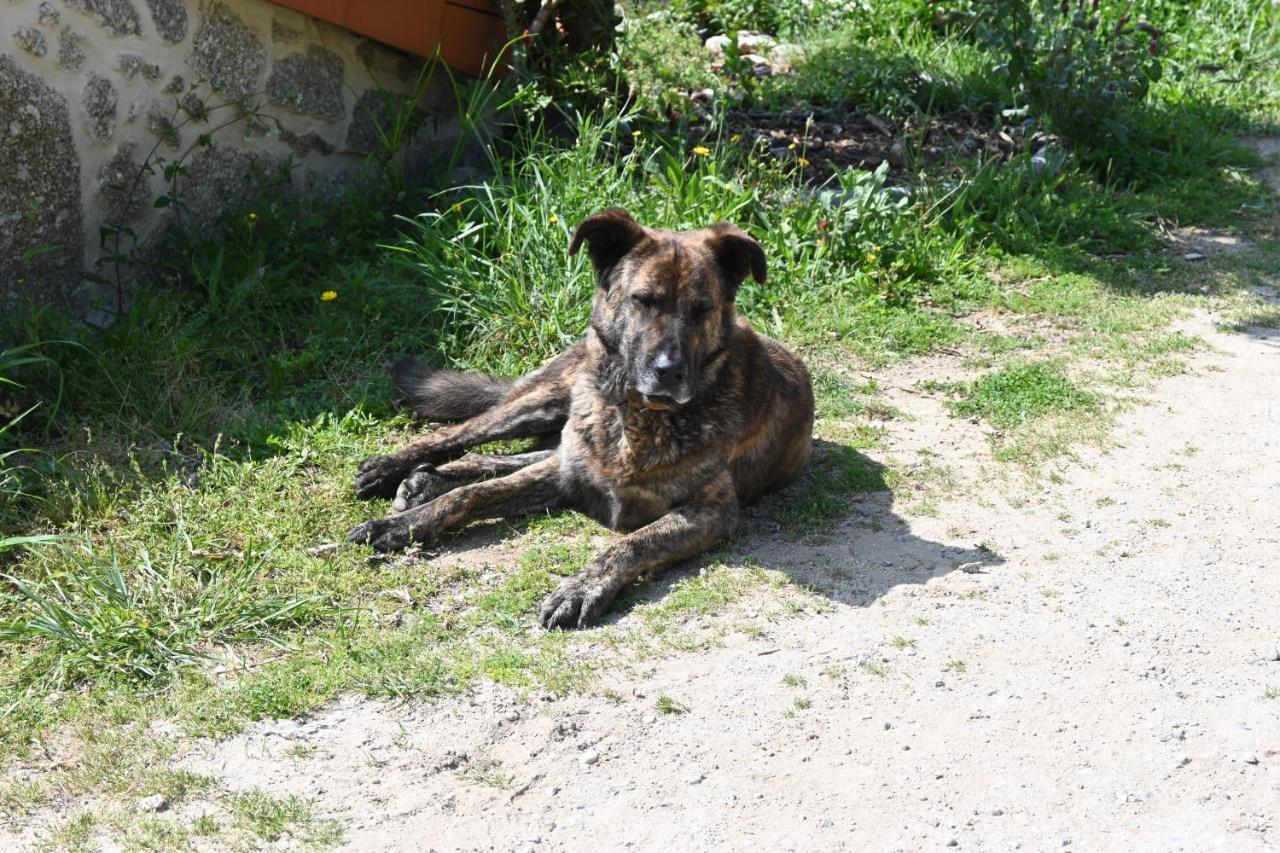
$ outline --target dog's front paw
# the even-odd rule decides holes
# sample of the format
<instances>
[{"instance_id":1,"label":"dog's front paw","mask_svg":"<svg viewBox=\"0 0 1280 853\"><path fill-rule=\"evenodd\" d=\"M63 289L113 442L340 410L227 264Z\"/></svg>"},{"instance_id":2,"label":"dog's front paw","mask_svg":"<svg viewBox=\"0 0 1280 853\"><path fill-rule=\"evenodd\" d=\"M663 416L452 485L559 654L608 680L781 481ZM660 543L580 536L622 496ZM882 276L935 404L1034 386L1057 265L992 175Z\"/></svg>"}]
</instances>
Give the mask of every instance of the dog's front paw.
<instances>
[{"instance_id":1,"label":"dog's front paw","mask_svg":"<svg viewBox=\"0 0 1280 853\"><path fill-rule=\"evenodd\" d=\"M392 455L372 456L359 463L353 489L360 498L388 498L394 495L399 484L407 472L406 466Z\"/></svg>"},{"instance_id":2,"label":"dog's front paw","mask_svg":"<svg viewBox=\"0 0 1280 853\"><path fill-rule=\"evenodd\" d=\"M561 582L555 591L545 599L540 610L539 623L546 629L558 629L586 628L599 622L618 591L603 577L582 572Z\"/></svg>"},{"instance_id":3,"label":"dog's front paw","mask_svg":"<svg viewBox=\"0 0 1280 853\"><path fill-rule=\"evenodd\" d=\"M366 544L378 551L385 552L401 550L407 547L412 540L410 526L400 517L375 518L358 525L347 534L348 541L358 544Z\"/></svg>"},{"instance_id":4,"label":"dog's front paw","mask_svg":"<svg viewBox=\"0 0 1280 853\"><path fill-rule=\"evenodd\" d=\"M427 503L451 490L452 484L448 478L438 473L434 465L428 463L419 465L406 477L400 483L391 506L392 512L402 512Z\"/></svg>"}]
</instances>

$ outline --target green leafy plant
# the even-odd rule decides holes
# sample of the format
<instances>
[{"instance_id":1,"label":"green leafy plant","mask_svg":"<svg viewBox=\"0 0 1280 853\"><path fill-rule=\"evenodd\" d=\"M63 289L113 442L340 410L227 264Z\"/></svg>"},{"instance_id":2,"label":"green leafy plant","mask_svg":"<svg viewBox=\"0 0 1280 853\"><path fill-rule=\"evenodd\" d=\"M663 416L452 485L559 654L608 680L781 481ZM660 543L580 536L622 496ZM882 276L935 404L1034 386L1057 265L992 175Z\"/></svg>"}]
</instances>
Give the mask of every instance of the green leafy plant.
<instances>
[{"instance_id":1,"label":"green leafy plant","mask_svg":"<svg viewBox=\"0 0 1280 853\"><path fill-rule=\"evenodd\" d=\"M1134 105L1144 100L1162 72L1160 38L1165 34L1142 17L1135 19L1132 0L1121 5L1094 0L967 0L945 20L966 20L974 36L998 56L997 70L1008 74L1018 106L1027 106L1036 115L1045 117L1053 130L1074 142L1091 145L1111 140L1128 141L1127 114Z\"/></svg>"},{"instance_id":2,"label":"green leafy plant","mask_svg":"<svg viewBox=\"0 0 1280 853\"><path fill-rule=\"evenodd\" d=\"M136 266L135 252L138 235L126 222L144 203L143 196L149 185L149 177L161 173L167 189L149 202L153 208L174 208L180 215L186 209L185 196L179 184L190 175L187 162L198 151L213 147L215 134L238 124L244 124L249 131L263 131L273 125L280 131L280 122L263 111L263 104L251 95L211 105L207 99L211 92L201 95L202 82L196 81L185 96L176 97L168 115L157 118L152 129L156 139L125 183L109 187L121 195L117 216L103 223L99 231L101 254L97 261L98 268L106 272L94 272L89 277L114 288L115 297L114 312L118 315L124 311L128 286L125 270ZM179 148L182 130L192 125L204 126L196 139L171 158L162 155L162 147Z\"/></svg>"},{"instance_id":3,"label":"green leafy plant","mask_svg":"<svg viewBox=\"0 0 1280 853\"><path fill-rule=\"evenodd\" d=\"M20 422L40 406L39 401L24 407L16 397L9 397L8 393L23 388L13 377L19 368L41 366L56 368L57 364L53 359L38 352L45 344L38 342L0 350L0 501L10 505L25 494L20 475L28 466L15 464L16 458L37 452L32 448L12 446ZM0 551L48 539L44 536L0 538ZM55 414L61 399L61 375L58 373L57 392L52 409Z\"/></svg>"},{"instance_id":4,"label":"green leafy plant","mask_svg":"<svg viewBox=\"0 0 1280 853\"><path fill-rule=\"evenodd\" d=\"M730 33L741 30L786 37L798 37L814 26L854 15L870 13L869 5L863 0L675 0L670 8L679 17L693 22L706 33Z\"/></svg>"}]
</instances>

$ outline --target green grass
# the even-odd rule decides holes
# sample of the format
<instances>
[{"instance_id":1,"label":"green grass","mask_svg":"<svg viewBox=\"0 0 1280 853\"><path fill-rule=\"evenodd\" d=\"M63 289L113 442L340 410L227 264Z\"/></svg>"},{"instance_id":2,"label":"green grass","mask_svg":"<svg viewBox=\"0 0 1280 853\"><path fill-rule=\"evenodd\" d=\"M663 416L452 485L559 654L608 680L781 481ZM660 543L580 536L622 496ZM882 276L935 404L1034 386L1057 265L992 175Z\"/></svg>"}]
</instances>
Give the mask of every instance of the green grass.
<instances>
[{"instance_id":1,"label":"green grass","mask_svg":"<svg viewBox=\"0 0 1280 853\"><path fill-rule=\"evenodd\" d=\"M1091 409L1099 404L1097 396L1082 389L1067 376L1065 366L1057 362L1029 362L1016 360L982 377L960 391L960 399L949 404L954 413L961 416L983 418L998 427L1010 429L1051 413L1060 413Z\"/></svg>"},{"instance_id":2,"label":"green grass","mask_svg":"<svg viewBox=\"0 0 1280 853\"><path fill-rule=\"evenodd\" d=\"M237 825L254 837L265 842L276 842L288 835L305 847L322 849L335 846L342 841L344 833L337 821L318 818L314 813L310 802L303 798L295 796L280 798L270 796L256 788L235 797L232 806Z\"/></svg>"},{"instance_id":3,"label":"green grass","mask_svg":"<svg viewBox=\"0 0 1280 853\"><path fill-rule=\"evenodd\" d=\"M863 495L884 493L899 513L934 511L957 487L945 457L892 458L882 425L907 417L887 401L893 364L945 349L978 375L970 382L941 386L956 414L988 425L994 461L1043 462L1105 437L1108 412L1152 378L1179 372L1204 343L1169 324L1196 309L1213 308L1229 329L1277 324L1279 315L1250 292L1271 279L1280 256L1276 197L1256 179L1257 158L1235 143L1238 135L1274 133L1280 117L1280 8L1242 0L1150 5L1151 20L1171 31L1165 74L1131 118L1131 136L1087 149L1062 141L1048 169L1036 169L1029 148L1006 157L950 149L925 163L923 128L943 117L993 135L1019 103L984 46L935 28L919 4L901 0L854 12L820 2L786 26L804 49L795 71L752 85L709 69L691 19L632 17L617 60L637 91L631 114L604 108L546 126L525 113L477 148L483 169L472 184L419 193L371 174L335 201L302 201L272 188L228 213L225 234L175 230L158 249L158 274L137 280L129 315L102 329L47 308L0 322L0 602L0 756L16 769L50 743L76 744L68 765L0 787L0 811L17 821L68 794L118 804L159 790L176 801L198 788L224 803L222 813L173 829L108 806L72 814L42 839L55 847L87 847L98 833L179 849L194 836L332 846L342 833L303 800L221 792L222 781L163 776L175 742L144 736L150 721L170 721L181 738L231 735L252 720L303 714L345 693L401 698L452 695L483 679L526 693L590 690L603 669L715 645L731 630L766 638L773 621L836 606L761 561L757 545L780 538L791 549L839 530ZM443 542L437 554L372 561L362 548L321 548L384 505L354 501L348 483L357 461L407 439L407 419L395 409L384 365L397 354L418 353L441 365L515 373L531 368L581 335L594 282L583 258L567 258L568 235L584 215L621 204L647 224L678 229L731 219L758 236L769 260L769 282L744 285L739 306L756 327L800 351L813 371L818 413L813 461L795 484L749 512L741 534L711 553L625 592L613 610L623 621L580 635L547 634L536 627L537 605L561 578L581 568L612 535L571 511L483 526ZM809 187L794 162L732 141L720 121L737 104L770 111L874 112L888 119L903 156L892 172L841 171L826 188ZM1253 249L1189 265L1163 242L1180 225L1230 229ZM476 765L475 783L500 783L503 770ZM705 88L717 94L709 107L676 92ZM661 696L655 710L682 714L686 706ZM886 677L883 664L867 660L861 672ZM978 329L976 319L996 317L1003 330Z\"/></svg>"},{"instance_id":4,"label":"green grass","mask_svg":"<svg viewBox=\"0 0 1280 853\"><path fill-rule=\"evenodd\" d=\"M298 625L316 621L323 613L316 598L268 592L261 574L265 558L256 554L249 543L243 553L194 557L185 537L179 535L168 553L154 557L143 548L127 562L114 549L99 555L87 541L78 547L56 546L38 552L55 568L44 574L38 556L29 567L40 580L33 582L15 578L11 581L17 594L16 616L0 626L0 642L39 644L40 652L24 669L21 679L68 686L101 679L159 682L206 658L204 651L216 644L258 641Z\"/></svg>"}]
</instances>

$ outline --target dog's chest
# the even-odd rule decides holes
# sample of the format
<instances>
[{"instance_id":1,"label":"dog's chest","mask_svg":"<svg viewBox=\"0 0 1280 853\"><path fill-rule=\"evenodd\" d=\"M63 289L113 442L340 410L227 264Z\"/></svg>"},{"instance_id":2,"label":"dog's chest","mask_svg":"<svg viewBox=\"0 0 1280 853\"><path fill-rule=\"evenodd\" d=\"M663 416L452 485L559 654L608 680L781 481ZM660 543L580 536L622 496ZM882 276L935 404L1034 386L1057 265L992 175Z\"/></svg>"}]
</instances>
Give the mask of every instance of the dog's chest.
<instances>
[{"instance_id":1,"label":"dog's chest","mask_svg":"<svg viewBox=\"0 0 1280 853\"><path fill-rule=\"evenodd\" d=\"M687 499L717 465L720 456L715 452L716 427L712 423L680 418L654 411L627 412L593 402L574 406L561 441L562 466L567 486L585 512L613 529L632 530L653 521Z\"/></svg>"}]
</instances>

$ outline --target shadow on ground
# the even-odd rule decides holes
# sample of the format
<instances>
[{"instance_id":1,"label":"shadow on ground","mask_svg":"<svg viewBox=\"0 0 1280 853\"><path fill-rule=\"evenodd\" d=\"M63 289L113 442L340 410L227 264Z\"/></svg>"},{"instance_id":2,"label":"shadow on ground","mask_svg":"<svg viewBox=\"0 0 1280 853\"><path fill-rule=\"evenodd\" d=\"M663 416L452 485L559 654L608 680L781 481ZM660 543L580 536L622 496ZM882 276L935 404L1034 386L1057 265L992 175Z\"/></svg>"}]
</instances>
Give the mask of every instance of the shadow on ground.
<instances>
[{"instance_id":1,"label":"shadow on ground","mask_svg":"<svg viewBox=\"0 0 1280 853\"><path fill-rule=\"evenodd\" d=\"M670 569L626 592L614 607L607 622L616 621L637 605L662 601L675 584L716 563L745 564L785 574L790 581L842 606L862 607L872 604L898 586L922 584L964 566L973 572L1004 563L1002 556L982 546L960 547L922 538L913 533L910 522L895 511L895 499L885 480L886 469L881 464L846 446L819 439L815 440L815 461L800 481L747 509L739 534L721 548ZM837 517L824 517L815 529L805 532L789 532L775 518L795 498L814 500L813 479L821 477L824 460L848 457L851 453L862 467L860 482L869 484L869 488L819 496L822 504L838 499L844 508Z\"/></svg>"},{"instance_id":2,"label":"shadow on ground","mask_svg":"<svg viewBox=\"0 0 1280 853\"><path fill-rule=\"evenodd\" d=\"M814 460L796 482L746 509L737 535L721 546L645 579L620 595L603 623L614 624L639 605L661 603L677 584L716 564L744 565L784 574L791 582L840 605L860 607L870 605L899 585L922 584L964 566L972 572L1004 563L1002 556L980 545L960 547L922 538L913 533L909 522L895 511L895 497L886 482L886 467L848 446L815 438ZM516 560L531 519L514 518L474 524L432 546L426 553L409 558L467 562L471 553L488 563L507 562L500 549L510 547L512 561ZM797 502L813 510L808 527L801 529L782 521L795 512ZM833 459L846 475L853 469L854 475L841 480L831 478ZM588 521L593 531L605 536L609 531ZM405 559L388 554L383 560Z\"/></svg>"}]
</instances>

